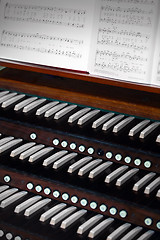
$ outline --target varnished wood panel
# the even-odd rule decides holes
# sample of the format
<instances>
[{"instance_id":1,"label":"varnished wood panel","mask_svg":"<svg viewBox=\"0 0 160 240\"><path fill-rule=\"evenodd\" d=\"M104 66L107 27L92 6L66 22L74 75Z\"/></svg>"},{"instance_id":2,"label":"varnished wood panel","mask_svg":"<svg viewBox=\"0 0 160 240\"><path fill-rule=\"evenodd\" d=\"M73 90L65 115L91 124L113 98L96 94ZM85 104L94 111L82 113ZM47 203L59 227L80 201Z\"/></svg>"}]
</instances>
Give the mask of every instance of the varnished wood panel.
<instances>
[{"instance_id":1,"label":"varnished wood panel","mask_svg":"<svg viewBox=\"0 0 160 240\"><path fill-rule=\"evenodd\" d=\"M23 71L11 69L4 69L0 74L0 88L10 89L10 90L33 94L41 96L60 100L94 107L134 115L153 119L160 120L160 94L156 93L147 92L140 90L129 89L123 88L123 84L121 87L106 85L100 84L102 83L89 82L56 76L48 75L32 72Z\"/></svg>"},{"instance_id":2,"label":"varnished wood panel","mask_svg":"<svg viewBox=\"0 0 160 240\"><path fill-rule=\"evenodd\" d=\"M65 77L73 79L81 80L91 82L99 83L104 85L108 85L126 88L127 89L133 89L148 92L156 93L160 93L160 87L156 85L146 84L124 81L117 79L111 79L101 76L96 75L92 75L87 72L82 72L74 70L69 70L61 68L57 68L46 66L33 64L15 61L3 59L0 59L0 65L5 66L11 68L22 70L30 71L39 73L48 74L61 77Z\"/></svg>"}]
</instances>

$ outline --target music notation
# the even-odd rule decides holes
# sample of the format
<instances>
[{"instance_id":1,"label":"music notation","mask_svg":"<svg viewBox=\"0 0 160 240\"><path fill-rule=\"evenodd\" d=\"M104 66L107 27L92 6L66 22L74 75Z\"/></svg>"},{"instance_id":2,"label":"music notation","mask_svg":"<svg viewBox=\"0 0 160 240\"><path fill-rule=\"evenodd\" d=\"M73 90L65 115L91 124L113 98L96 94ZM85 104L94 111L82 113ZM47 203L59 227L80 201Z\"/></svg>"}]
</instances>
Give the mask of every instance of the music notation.
<instances>
[{"instance_id":1,"label":"music notation","mask_svg":"<svg viewBox=\"0 0 160 240\"><path fill-rule=\"evenodd\" d=\"M24 0L1 0L0 3L0 57L6 59L13 59L19 61L77 70L89 72L91 74L95 74L111 78L142 83L157 83L153 80L159 78L160 74L160 47L159 49L160 29L160 11L160 0L83 0L79 1L71 0L62 1L54 0L39 1L35 0L28 0L28 3Z\"/></svg>"},{"instance_id":2,"label":"music notation","mask_svg":"<svg viewBox=\"0 0 160 240\"><path fill-rule=\"evenodd\" d=\"M8 20L15 21L23 21L37 23L41 23L54 24L58 26L66 26L78 28L83 28L85 23L86 14L86 10L57 7L34 6L30 5L17 4L9 3L7 2L5 6L4 18Z\"/></svg>"},{"instance_id":3,"label":"music notation","mask_svg":"<svg viewBox=\"0 0 160 240\"><path fill-rule=\"evenodd\" d=\"M98 30L98 34L101 34L99 33L104 34L102 33L109 34L113 34L125 36L140 38L144 38L149 39L150 37L150 35L144 32L135 31L137 30L135 29L136 30L129 29L131 30L124 29L120 29L117 27L115 25L113 29L113 27L109 28L111 27L105 28L101 28Z\"/></svg>"},{"instance_id":4,"label":"music notation","mask_svg":"<svg viewBox=\"0 0 160 240\"><path fill-rule=\"evenodd\" d=\"M4 47L8 47L23 50L28 50L37 52L42 53L47 53L57 55L70 57L75 58L81 58L82 56L81 51L82 53L83 40L79 40L66 38L62 38L54 36L43 35L36 33L38 34L34 34L22 33L14 32L3 30L0 45Z\"/></svg>"},{"instance_id":5,"label":"music notation","mask_svg":"<svg viewBox=\"0 0 160 240\"><path fill-rule=\"evenodd\" d=\"M27 0L29 1L21 0L2 0L0 3L0 27L0 50L1 58L18 60L16 61L28 62L50 66L59 67L76 70L87 71L89 54L90 38L92 29L91 26L94 14L94 5L90 5L90 0L83 0L79 1L71 0L62 1L54 0Z\"/></svg>"},{"instance_id":6,"label":"music notation","mask_svg":"<svg viewBox=\"0 0 160 240\"><path fill-rule=\"evenodd\" d=\"M144 26L142 27L148 26L152 24L152 17L154 13L153 10L153 5L152 5L148 7L148 5L144 7L143 7L140 5L137 6L137 2L133 3L135 4L132 3L132 5L124 4L126 2L125 0L121 1L122 6L119 4L120 5L115 4L115 5L107 3L111 1L105 0L103 0L102 3L100 17L100 22L115 24L131 25L138 26ZM117 3L119 3L120 2L118 0ZM128 1L127 1L128 3L130 2Z\"/></svg>"},{"instance_id":7,"label":"music notation","mask_svg":"<svg viewBox=\"0 0 160 240\"><path fill-rule=\"evenodd\" d=\"M153 12L153 10L152 9L146 10L145 11L140 8L135 7L129 8L123 7L125 8L119 7L114 7L106 6L102 6L101 9L101 14L100 21L102 22L116 24L126 24L133 25L144 26L144 27L152 24L152 21L150 16L152 16ZM120 17L123 15L123 18Z\"/></svg>"},{"instance_id":8,"label":"music notation","mask_svg":"<svg viewBox=\"0 0 160 240\"><path fill-rule=\"evenodd\" d=\"M158 2L157 0L112 0L114 1L106 0L98 1L99 13L97 17L97 28L95 33L97 37L96 42L94 43L96 50L93 57L94 63L92 60L92 72L114 78L115 77L120 79L140 81L141 82L146 81L149 69L150 61L152 54L151 50L151 46L153 42L153 35L155 20L156 10Z\"/></svg>"},{"instance_id":9,"label":"music notation","mask_svg":"<svg viewBox=\"0 0 160 240\"><path fill-rule=\"evenodd\" d=\"M115 51L112 51L114 52L107 50L106 52L105 50L103 51L97 50L96 53L98 55L101 57L102 56L108 56L112 58L112 60L115 60L121 57L122 58L130 60L142 61L146 61L147 63L147 58L145 58L140 55L135 55L137 54L132 55L128 52L129 53L125 52L119 53Z\"/></svg>"},{"instance_id":10,"label":"music notation","mask_svg":"<svg viewBox=\"0 0 160 240\"><path fill-rule=\"evenodd\" d=\"M99 72L101 72L101 70L105 70L104 71L109 74L110 72L109 73L110 69L113 74L118 76L117 71L120 71L122 73L127 73L136 74L137 76L137 80L139 77L139 75L147 74L146 73L145 69L141 69L143 68L139 65L134 65L136 66L126 63L128 62L120 62L122 63L117 62L113 61L115 62L98 61L96 61L95 64L95 68L99 68L98 69ZM101 69L100 71L99 69ZM134 78L136 78L135 76Z\"/></svg>"},{"instance_id":11,"label":"music notation","mask_svg":"<svg viewBox=\"0 0 160 240\"><path fill-rule=\"evenodd\" d=\"M103 0L104 2L109 1L107 2L120 3L128 3L139 4L150 5L154 5L155 3L155 1L153 0Z\"/></svg>"},{"instance_id":12,"label":"music notation","mask_svg":"<svg viewBox=\"0 0 160 240\"><path fill-rule=\"evenodd\" d=\"M98 38L97 43L103 45L109 45L122 47L134 50L141 51L141 54L143 50L144 51L148 50L149 46L147 46L147 41L148 43L150 38L148 35L148 39L146 38L140 37L140 38L135 40L135 39L133 36L132 38L130 37L119 36L110 34L104 34L101 29L99 29L98 36Z\"/></svg>"}]
</instances>

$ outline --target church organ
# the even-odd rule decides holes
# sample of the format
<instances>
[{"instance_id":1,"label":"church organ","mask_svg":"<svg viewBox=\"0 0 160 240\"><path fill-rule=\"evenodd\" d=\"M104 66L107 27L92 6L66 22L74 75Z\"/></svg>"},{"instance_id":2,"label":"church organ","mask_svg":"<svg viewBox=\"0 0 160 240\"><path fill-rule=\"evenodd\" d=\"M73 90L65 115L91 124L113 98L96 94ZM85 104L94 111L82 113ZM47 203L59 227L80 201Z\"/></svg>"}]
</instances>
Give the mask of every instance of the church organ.
<instances>
[{"instance_id":1,"label":"church organ","mask_svg":"<svg viewBox=\"0 0 160 240\"><path fill-rule=\"evenodd\" d=\"M0 72L0 176L0 239L34 239L63 239L90 239L125 240L129 239L140 240L145 239L156 240L160 239L160 211L159 207L160 195L160 168L159 164L160 132L160 87L129 83L92 76L87 73L29 65L1 60L1 64L7 67Z\"/></svg>"}]
</instances>

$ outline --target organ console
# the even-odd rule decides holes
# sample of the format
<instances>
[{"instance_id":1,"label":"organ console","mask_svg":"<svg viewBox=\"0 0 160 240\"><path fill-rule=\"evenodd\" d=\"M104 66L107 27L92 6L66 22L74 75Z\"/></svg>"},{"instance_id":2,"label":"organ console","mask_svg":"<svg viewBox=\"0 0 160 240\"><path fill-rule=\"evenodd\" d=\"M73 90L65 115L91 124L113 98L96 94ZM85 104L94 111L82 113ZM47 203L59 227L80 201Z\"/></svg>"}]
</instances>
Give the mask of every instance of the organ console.
<instances>
[{"instance_id":1,"label":"organ console","mask_svg":"<svg viewBox=\"0 0 160 240\"><path fill-rule=\"evenodd\" d=\"M160 126L160 87L132 83L92 76L87 73L65 70L1 60L0 65L7 67L0 72L0 239L29 240L58 240L78 239L115 240L160 240Z\"/></svg>"}]
</instances>

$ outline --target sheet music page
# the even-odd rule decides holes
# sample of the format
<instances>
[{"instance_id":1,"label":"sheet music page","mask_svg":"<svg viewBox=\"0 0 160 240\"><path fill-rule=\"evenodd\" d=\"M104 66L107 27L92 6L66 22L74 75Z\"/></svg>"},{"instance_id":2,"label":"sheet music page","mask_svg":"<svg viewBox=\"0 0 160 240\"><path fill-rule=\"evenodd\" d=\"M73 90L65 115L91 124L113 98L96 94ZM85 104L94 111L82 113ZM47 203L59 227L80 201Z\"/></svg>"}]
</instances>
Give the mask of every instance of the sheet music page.
<instances>
[{"instance_id":1,"label":"sheet music page","mask_svg":"<svg viewBox=\"0 0 160 240\"><path fill-rule=\"evenodd\" d=\"M64 68L80 70L86 71L88 67L88 59L91 33L91 29L93 18L94 0L48 0L42 1L44 0L1 0L0 5L0 58L45 65Z\"/></svg>"},{"instance_id":2,"label":"sheet music page","mask_svg":"<svg viewBox=\"0 0 160 240\"><path fill-rule=\"evenodd\" d=\"M156 42L155 48L155 52L153 60L153 68L151 82L153 84L159 85L160 87L160 13L159 16L159 21L157 31L158 29L157 33ZM159 10L160 8L160 1L159 3Z\"/></svg>"},{"instance_id":3,"label":"sheet music page","mask_svg":"<svg viewBox=\"0 0 160 240\"><path fill-rule=\"evenodd\" d=\"M92 44L90 68L90 73L116 79L124 80L142 83L149 83L151 74L151 69L150 67L152 62L156 28L156 24L158 17L158 0L97 0L93 34L94 38Z\"/></svg>"}]
</instances>

